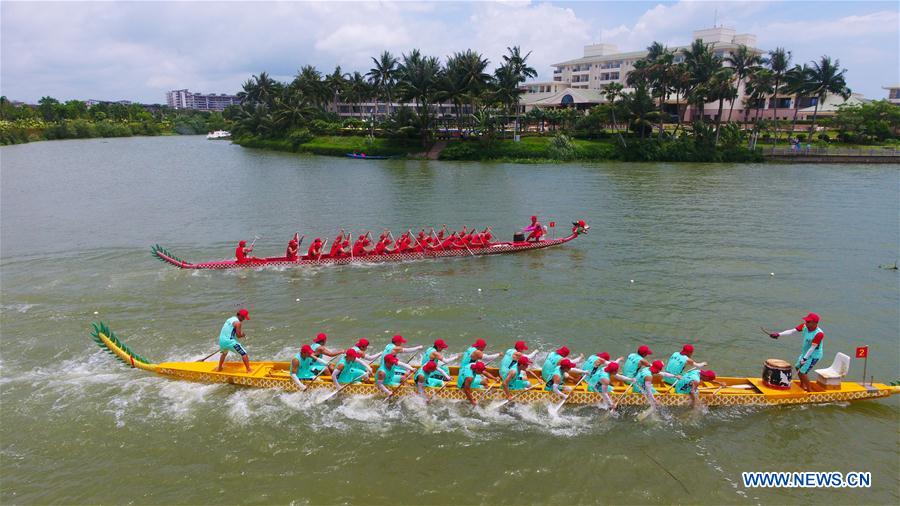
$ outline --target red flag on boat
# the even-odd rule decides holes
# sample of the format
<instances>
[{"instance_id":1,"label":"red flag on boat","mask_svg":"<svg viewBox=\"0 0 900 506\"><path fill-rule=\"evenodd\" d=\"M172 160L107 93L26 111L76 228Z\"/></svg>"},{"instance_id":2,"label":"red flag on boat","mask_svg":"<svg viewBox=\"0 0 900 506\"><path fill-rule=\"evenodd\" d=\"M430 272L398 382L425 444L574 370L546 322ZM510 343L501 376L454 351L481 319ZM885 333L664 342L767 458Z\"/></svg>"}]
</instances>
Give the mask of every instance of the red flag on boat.
<instances>
[{"instance_id":1,"label":"red flag on boat","mask_svg":"<svg viewBox=\"0 0 900 506\"><path fill-rule=\"evenodd\" d=\"M553 228L554 226L555 228L555 221L550 221L549 223L549 227Z\"/></svg>"},{"instance_id":2,"label":"red flag on boat","mask_svg":"<svg viewBox=\"0 0 900 506\"><path fill-rule=\"evenodd\" d=\"M856 348L856 353L855 357L859 359L860 358L867 358L868 354L868 346L861 346Z\"/></svg>"}]
</instances>

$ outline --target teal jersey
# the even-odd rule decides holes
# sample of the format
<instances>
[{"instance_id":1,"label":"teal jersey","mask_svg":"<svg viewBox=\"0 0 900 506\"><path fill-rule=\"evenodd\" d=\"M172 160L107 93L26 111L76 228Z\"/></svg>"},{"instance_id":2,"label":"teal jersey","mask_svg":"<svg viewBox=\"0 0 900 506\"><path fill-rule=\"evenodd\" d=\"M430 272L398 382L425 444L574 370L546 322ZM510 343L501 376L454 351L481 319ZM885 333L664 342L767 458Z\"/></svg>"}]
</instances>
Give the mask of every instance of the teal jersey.
<instances>
[{"instance_id":1,"label":"teal jersey","mask_svg":"<svg viewBox=\"0 0 900 506\"><path fill-rule=\"evenodd\" d=\"M664 371L674 375L681 375L689 359L686 355L684 355L679 352L675 352L670 357L665 367ZM664 377L664 382L671 385L677 382L675 378Z\"/></svg>"},{"instance_id":2,"label":"teal jersey","mask_svg":"<svg viewBox=\"0 0 900 506\"><path fill-rule=\"evenodd\" d=\"M501 378L505 378L507 373L510 369L513 363L513 357L516 351L515 348L509 348L505 353L500 363L498 372L499 372Z\"/></svg>"},{"instance_id":3,"label":"teal jersey","mask_svg":"<svg viewBox=\"0 0 900 506\"><path fill-rule=\"evenodd\" d=\"M681 379L676 382L674 388L675 393L680 394L689 394L692 389L691 383L695 381L700 382L700 370L693 370L684 374Z\"/></svg>"},{"instance_id":4,"label":"teal jersey","mask_svg":"<svg viewBox=\"0 0 900 506\"><path fill-rule=\"evenodd\" d=\"M596 366L601 357L595 354L587 358L580 369L584 370L589 375L593 373Z\"/></svg>"},{"instance_id":5,"label":"teal jersey","mask_svg":"<svg viewBox=\"0 0 900 506\"><path fill-rule=\"evenodd\" d=\"M520 370L518 363L515 363L508 369L507 374L514 371L515 375L508 385L510 390L522 390L526 389L531 385L527 377L527 372L524 370Z\"/></svg>"},{"instance_id":6,"label":"teal jersey","mask_svg":"<svg viewBox=\"0 0 900 506\"><path fill-rule=\"evenodd\" d=\"M389 343L385 348L382 353L379 360L379 364L378 367L380 368L384 367L385 363L384 362L384 357L389 354L391 354L394 349L396 345L392 343Z\"/></svg>"},{"instance_id":7,"label":"teal jersey","mask_svg":"<svg viewBox=\"0 0 900 506\"><path fill-rule=\"evenodd\" d=\"M220 347L224 346L229 347L234 341L235 343L237 337L234 323L240 321L237 316L232 316L226 320L222 327L218 340Z\"/></svg>"},{"instance_id":8,"label":"teal jersey","mask_svg":"<svg viewBox=\"0 0 900 506\"><path fill-rule=\"evenodd\" d=\"M291 373L295 374L300 380L311 380L317 376L318 372L313 370L312 365L317 362L313 356L305 358L299 353L294 356L299 361L299 366L295 369L291 363Z\"/></svg>"},{"instance_id":9,"label":"teal jersey","mask_svg":"<svg viewBox=\"0 0 900 506\"><path fill-rule=\"evenodd\" d=\"M553 372L558 364L562 359L563 357L555 351L549 354L544 363L541 370L542 379L546 382L550 381L553 375Z\"/></svg>"},{"instance_id":10,"label":"teal jersey","mask_svg":"<svg viewBox=\"0 0 900 506\"><path fill-rule=\"evenodd\" d=\"M648 377L652 378L653 375L649 367L642 367L637 373L635 377L635 383L632 388L632 392L639 392L643 391L646 387L645 382ZM655 389L650 385L650 393L656 393Z\"/></svg>"},{"instance_id":11,"label":"teal jersey","mask_svg":"<svg viewBox=\"0 0 900 506\"><path fill-rule=\"evenodd\" d=\"M470 364L472 360L471 355L478 349L471 345L464 353L461 360L460 365L460 369L467 369Z\"/></svg>"},{"instance_id":12,"label":"teal jersey","mask_svg":"<svg viewBox=\"0 0 900 506\"><path fill-rule=\"evenodd\" d=\"M443 387L444 383L444 378L438 370L432 371L431 373L427 373L420 367L415 374L415 378L417 382L424 379L424 386L433 388L438 387L436 388Z\"/></svg>"},{"instance_id":13,"label":"teal jersey","mask_svg":"<svg viewBox=\"0 0 900 506\"><path fill-rule=\"evenodd\" d=\"M343 366L338 376L338 383L344 384L353 382L357 382L361 380L365 370L360 371L354 368L354 363L359 361L355 360L347 365L346 357L342 357L339 362L338 366Z\"/></svg>"},{"instance_id":14,"label":"teal jersey","mask_svg":"<svg viewBox=\"0 0 900 506\"><path fill-rule=\"evenodd\" d=\"M821 326L817 326L816 330L810 331L804 324L802 329L803 343L801 354L798 360L803 358L813 344L813 340L817 334L821 332L824 334L824 330ZM823 354L823 342L820 342L809 358L811 360L818 360L822 358Z\"/></svg>"},{"instance_id":15,"label":"teal jersey","mask_svg":"<svg viewBox=\"0 0 900 506\"><path fill-rule=\"evenodd\" d=\"M622 369L622 375L629 378L634 378L638 371L639 366L641 361L643 357L637 353L632 353L628 355Z\"/></svg>"},{"instance_id":16,"label":"teal jersey","mask_svg":"<svg viewBox=\"0 0 900 506\"><path fill-rule=\"evenodd\" d=\"M393 365L389 367L381 366L378 371L385 371L385 377L382 383L386 386L397 386L400 384L400 380L406 372L406 370L398 365Z\"/></svg>"},{"instance_id":17,"label":"teal jersey","mask_svg":"<svg viewBox=\"0 0 900 506\"><path fill-rule=\"evenodd\" d=\"M610 380L610 375L602 368L598 368L587 380L587 389L591 392L608 392L609 388L609 385L604 385L602 382L603 379Z\"/></svg>"},{"instance_id":18,"label":"teal jersey","mask_svg":"<svg viewBox=\"0 0 900 506\"><path fill-rule=\"evenodd\" d=\"M458 376L457 385L458 389L462 389L467 378L473 378L469 388L475 389L482 388L482 384L481 386L483 376L472 371L471 367L466 367L465 369L461 368Z\"/></svg>"},{"instance_id":19,"label":"teal jersey","mask_svg":"<svg viewBox=\"0 0 900 506\"><path fill-rule=\"evenodd\" d=\"M549 372L548 379L544 381L546 381L545 390L551 391L554 384L554 377L559 375L559 381L564 384L564 377L560 367L557 365Z\"/></svg>"},{"instance_id":20,"label":"teal jersey","mask_svg":"<svg viewBox=\"0 0 900 506\"><path fill-rule=\"evenodd\" d=\"M311 368L316 375L323 371L326 367L326 365L321 363L317 361L314 361L311 366ZM314 343L309 346L313 349L314 354L319 357L321 357L322 353L317 351L323 346L319 343Z\"/></svg>"}]
</instances>

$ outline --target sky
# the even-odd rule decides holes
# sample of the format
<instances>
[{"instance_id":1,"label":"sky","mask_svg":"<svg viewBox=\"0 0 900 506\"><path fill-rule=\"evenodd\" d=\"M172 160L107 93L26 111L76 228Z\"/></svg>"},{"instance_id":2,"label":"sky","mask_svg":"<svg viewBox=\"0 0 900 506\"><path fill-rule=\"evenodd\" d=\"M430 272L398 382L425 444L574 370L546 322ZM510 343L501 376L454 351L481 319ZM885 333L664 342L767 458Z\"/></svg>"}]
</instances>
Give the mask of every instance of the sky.
<instances>
[{"instance_id":1,"label":"sky","mask_svg":"<svg viewBox=\"0 0 900 506\"><path fill-rule=\"evenodd\" d=\"M365 73L372 67L371 57L386 49L398 55L418 47L424 54L442 57L470 48L483 53L495 66L508 46L518 45L532 52L528 62L539 71L538 80L552 80L551 64L583 56L583 45L598 42L616 44L620 50L640 50L657 40L669 46L690 44L692 30L712 27L714 23L757 35L757 47L768 50L781 46L792 52L793 63L803 63L827 55L840 60L851 89L873 99L887 96L882 86L900 83L900 1L807 2L803 1L550 2L528 1L473 2L245 2L230 1L144 2L21 2L0 0L0 95L33 104L45 94L60 99L130 100L146 103L164 103L166 90L187 88L198 93L236 93L250 76L264 71L288 82L303 64L311 64L328 74L339 64L344 72L358 70Z\"/></svg>"}]
</instances>

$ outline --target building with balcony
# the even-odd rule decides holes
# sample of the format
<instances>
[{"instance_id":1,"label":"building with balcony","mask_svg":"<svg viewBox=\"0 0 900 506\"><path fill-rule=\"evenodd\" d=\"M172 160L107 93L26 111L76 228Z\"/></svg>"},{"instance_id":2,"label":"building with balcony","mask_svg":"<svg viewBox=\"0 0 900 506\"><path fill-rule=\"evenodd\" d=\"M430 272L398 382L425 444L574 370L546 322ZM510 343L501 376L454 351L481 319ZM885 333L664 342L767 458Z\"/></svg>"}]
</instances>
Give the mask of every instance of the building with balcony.
<instances>
[{"instance_id":1,"label":"building with balcony","mask_svg":"<svg viewBox=\"0 0 900 506\"><path fill-rule=\"evenodd\" d=\"M620 83L624 88L624 92L633 91L627 84L627 78L637 61L647 56L647 50L622 52L614 44L597 43L585 46L582 57L554 64L552 82L530 83L524 86L520 106L525 111L535 107L575 107L579 109L587 109L606 101L603 90L609 83ZM765 54L764 50L757 47L756 34L738 34L733 28L718 26L711 28L693 31L693 40L699 39L710 45L716 55L723 58L728 56L742 44L758 54ZM759 116L771 119L777 113L778 119L789 120L793 118L794 96L786 95L768 99ZM750 104L742 83L734 104L733 118L741 119L748 108L754 108L751 117L755 117L755 104ZM705 104L702 113L706 119L713 120L718 113L718 102ZM684 52L689 46L668 48L674 52L674 63L684 62ZM677 113L675 97L671 96L663 107L671 116ZM685 108L683 97L681 102L686 120L699 116L689 107ZM814 105L814 99L802 98L799 105L800 109ZM726 103L722 113L726 115L731 107L731 103Z\"/></svg>"},{"instance_id":2,"label":"building with balcony","mask_svg":"<svg viewBox=\"0 0 900 506\"><path fill-rule=\"evenodd\" d=\"M176 109L190 109L204 111L222 111L227 107L231 105L240 105L240 100L236 95L192 93L187 89L173 90L166 93L166 101L169 107Z\"/></svg>"}]
</instances>

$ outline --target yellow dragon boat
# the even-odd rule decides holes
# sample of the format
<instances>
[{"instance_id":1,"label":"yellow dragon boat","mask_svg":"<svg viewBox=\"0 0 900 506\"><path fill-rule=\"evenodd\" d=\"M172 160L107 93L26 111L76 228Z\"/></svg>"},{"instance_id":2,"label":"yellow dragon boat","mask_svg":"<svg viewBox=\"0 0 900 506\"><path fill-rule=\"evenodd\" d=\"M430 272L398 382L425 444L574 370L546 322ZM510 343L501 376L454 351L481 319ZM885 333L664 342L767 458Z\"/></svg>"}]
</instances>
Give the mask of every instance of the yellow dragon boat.
<instances>
[{"instance_id":1,"label":"yellow dragon boat","mask_svg":"<svg viewBox=\"0 0 900 506\"><path fill-rule=\"evenodd\" d=\"M251 362L252 372L247 374L241 362L226 362L223 372L214 372L216 364L211 362L175 362L153 363L134 352L103 323L94 323L93 339L101 347L129 366L173 378L203 383L223 383L258 388L271 388L289 391L299 390L289 375L290 362ZM759 405L764 406L859 401L887 397L900 393L900 386L878 383L866 384L846 382L826 388L814 383L812 392L805 392L795 380L788 389L769 388L760 378L720 377L716 380L726 386L704 382L700 388L700 399L709 406ZM514 392L516 402L526 403L547 402L559 402L559 397L542 389L543 383L532 380L531 389ZM657 384L655 398L664 406L690 405L690 396L675 394L666 384ZM614 386L611 396L619 405L643 405L647 402L643 394L631 392L623 383ZM565 402L574 405L596 404L602 402L600 394L588 391L583 383L577 386ZM385 396L371 380L347 385L340 390L341 395ZM442 388L429 388L425 390L430 396L451 400L466 400L464 392L452 381ZM504 400L505 396L500 385L486 387L474 394L479 401ZM304 382L308 390L334 391L334 384L328 375ZM409 382L396 388L394 396L417 395L416 386ZM451 367L454 378L459 368ZM497 376L497 370L489 368L491 373Z\"/></svg>"}]
</instances>

